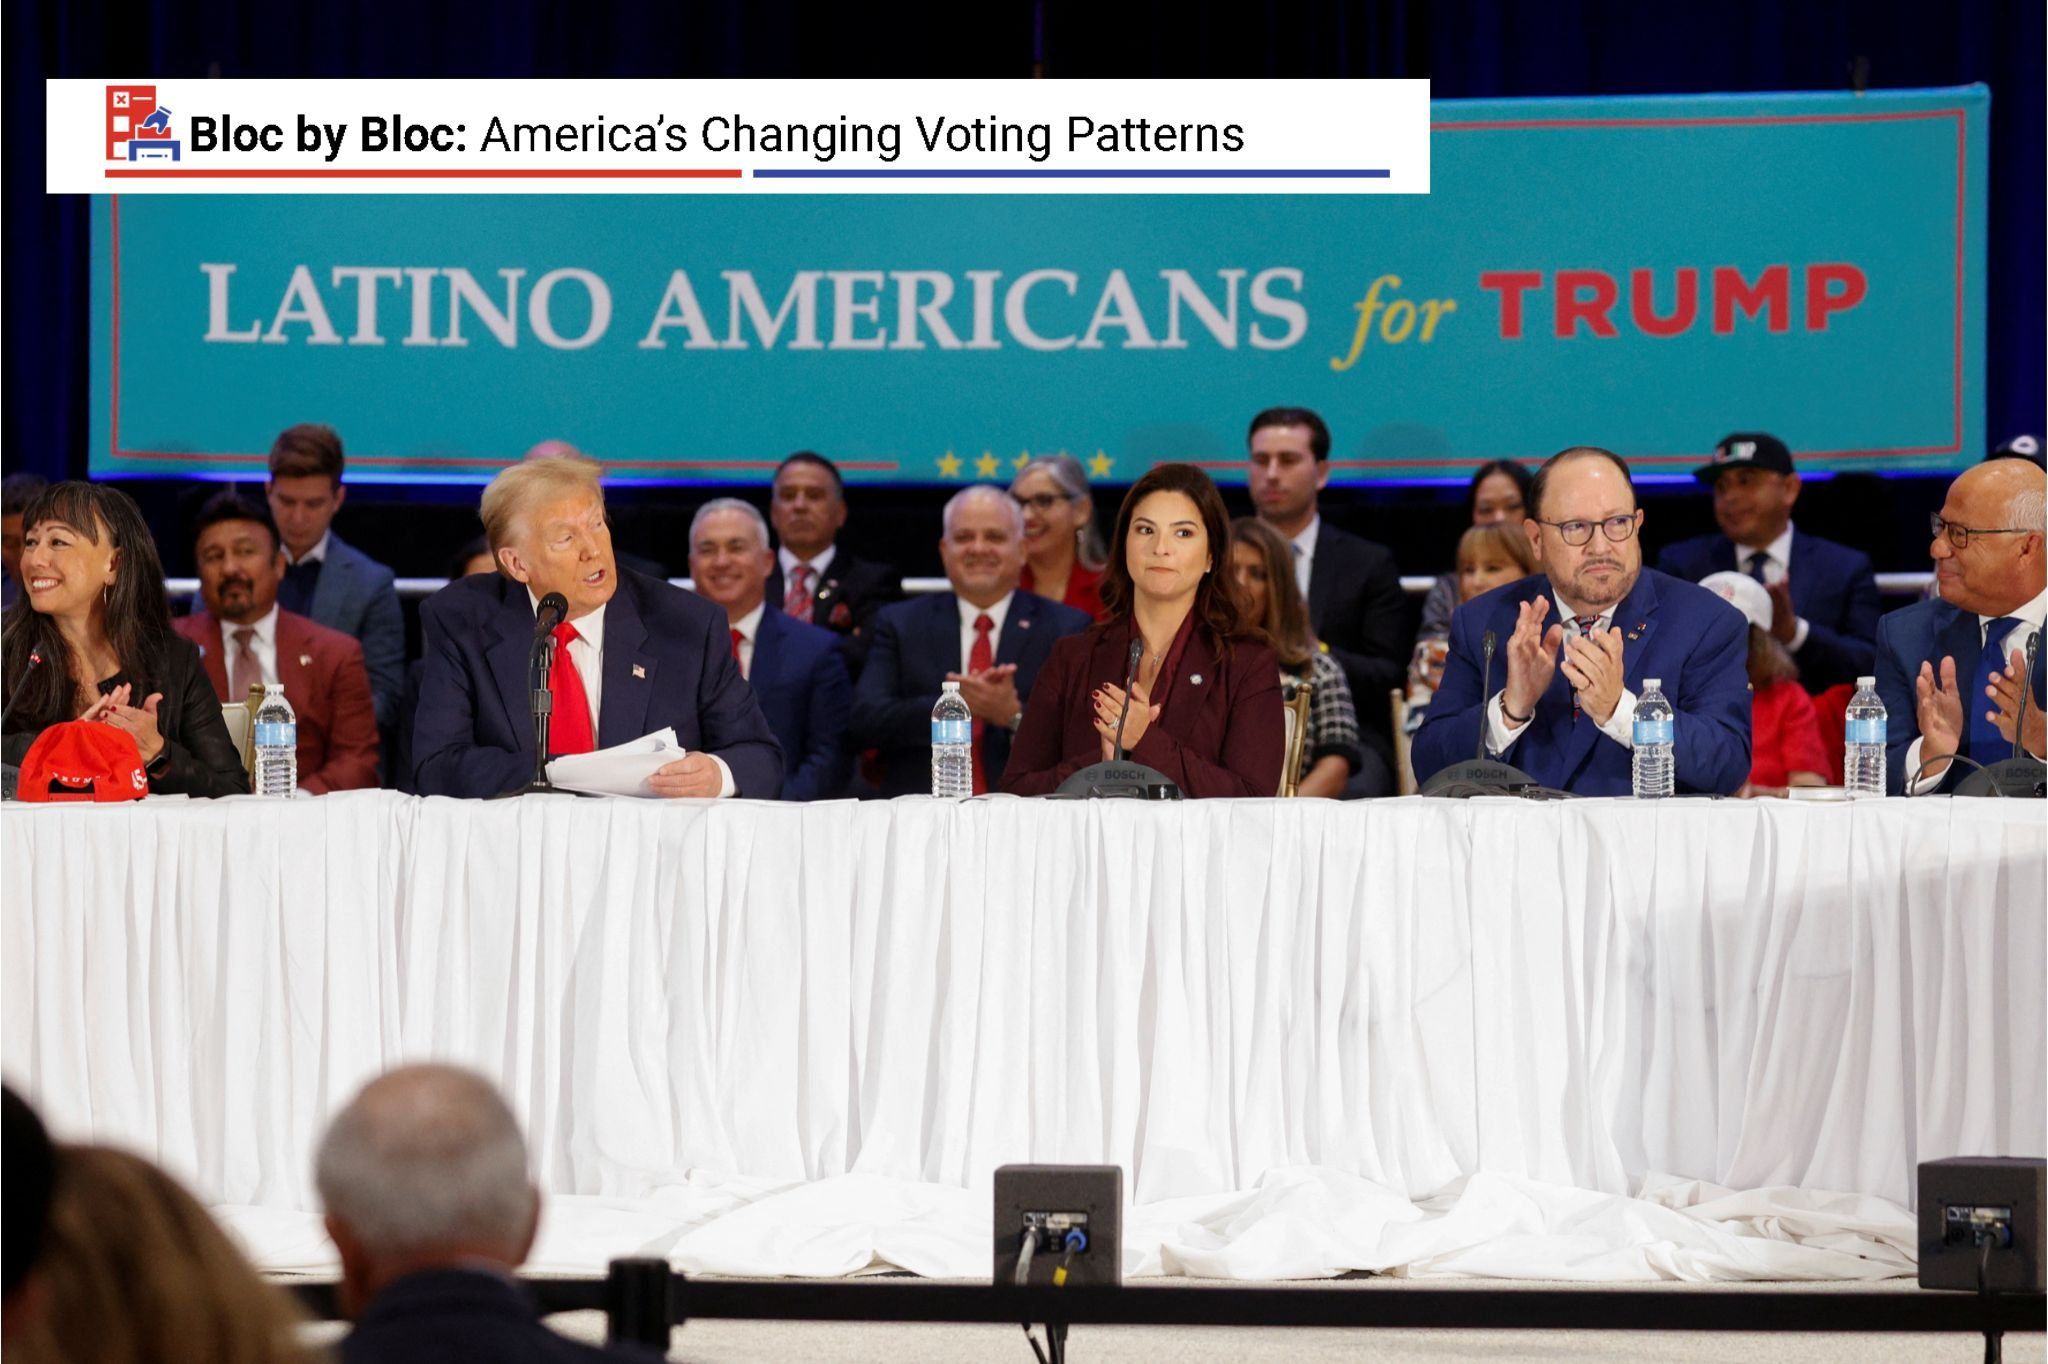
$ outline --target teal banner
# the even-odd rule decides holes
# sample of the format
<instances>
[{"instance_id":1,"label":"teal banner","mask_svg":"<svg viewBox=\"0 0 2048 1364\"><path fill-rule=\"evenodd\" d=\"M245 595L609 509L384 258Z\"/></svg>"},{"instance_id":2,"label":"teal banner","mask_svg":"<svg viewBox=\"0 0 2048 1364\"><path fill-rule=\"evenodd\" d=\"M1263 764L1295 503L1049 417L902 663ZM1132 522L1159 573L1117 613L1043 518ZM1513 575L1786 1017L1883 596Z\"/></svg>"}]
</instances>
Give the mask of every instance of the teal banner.
<instances>
[{"instance_id":1,"label":"teal banner","mask_svg":"<svg viewBox=\"0 0 2048 1364\"><path fill-rule=\"evenodd\" d=\"M1569 443L1613 447L1652 473L1680 474L1735 428L1779 433L1812 470L1941 470L1974 461L1982 449L1987 90L1973 88L1922 92L1437 104L1429 196L130 195L95 203L92 474L249 476L280 428L312 419L342 431L354 481L481 480L543 438L570 440L629 481L761 482L791 449L825 451L857 482L944 483L1003 477L1028 455L1067 450L1109 482L1129 482L1156 461L1191 460L1239 477L1248 418L1275 403L1317 407L1332 426L1337 481L1453 480L1487 457L1538 459Z\"/></svg>"}]
</instances>

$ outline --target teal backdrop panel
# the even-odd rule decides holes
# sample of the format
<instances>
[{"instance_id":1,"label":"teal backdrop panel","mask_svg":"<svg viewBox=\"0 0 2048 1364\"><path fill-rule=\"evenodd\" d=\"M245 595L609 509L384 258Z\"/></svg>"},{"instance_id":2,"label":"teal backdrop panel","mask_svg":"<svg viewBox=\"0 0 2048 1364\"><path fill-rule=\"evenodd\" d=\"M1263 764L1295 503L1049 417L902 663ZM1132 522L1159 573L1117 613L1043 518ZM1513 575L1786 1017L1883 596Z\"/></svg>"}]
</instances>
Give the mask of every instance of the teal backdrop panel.
<instances>
[{"instance_id":1,"label":"teal backdrop panel","mask_svg":"<svg viewBox=\"0 0 2048 1364\"><path fill-rule=\"evenodd\" d=\"M1190 459L1239 478L1247 419L1270 404L1307 404L1329 419L1338 482L1460 479L1475 461L1601 443L1655 473L1680 474L1730 429L1768 429L1788 440L1808 470L1944 470L1982 452L1987 90L1976 88L1887 93L1436 104L1429 196L987 195L129 196L97 201L90 470L97 476L253 474L277 430L303 420L340 429L356 481L481 480L541 438L569 439L626 480L756 482L794 448L827 452L858 482L955 482L1002 476L1029 454L1068 450L1110 482L1127 482L1156 461Z\"/></svg>"}]
</instances>

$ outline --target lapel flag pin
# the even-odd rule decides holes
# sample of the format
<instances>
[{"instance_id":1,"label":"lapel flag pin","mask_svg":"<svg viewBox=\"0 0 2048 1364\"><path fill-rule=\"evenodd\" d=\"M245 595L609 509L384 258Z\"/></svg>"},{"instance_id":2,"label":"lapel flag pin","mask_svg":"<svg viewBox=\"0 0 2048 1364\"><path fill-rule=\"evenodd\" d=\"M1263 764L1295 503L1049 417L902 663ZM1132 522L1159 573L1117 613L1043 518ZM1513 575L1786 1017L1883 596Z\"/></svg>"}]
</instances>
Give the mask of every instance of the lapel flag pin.
<instances>
[{"instance_id":1,"label":"lapel flag pin","mask_svg":"<svg viewBox=\"0 0 2048 1364\"><path fill-rule=\"evenodd\" d=\"M1019 630L1028 630L1032 622L1028 619L1021 619L1017 622Z\"/></svg>"},{"instance_id":2,"label":"lapel flag pin","mask_svg":"<svg viewBox=\"0 0 2048 1364\"><path fill-rule=\"evenodd\" d=\"M311 654L301 654L298 660L301 667L310 667L313 662Z\"/></svg>"},{"instance_id":3,"label":"lapel flag pin","mask_svg":"<svg viewBox=\"0 0 2048 1364\"><path fill-rule=\"evenodd\" d=\"M634 678L644 680L646 673L643 665L636 664L632 666L632 674Z\"/></svg>"}]
</instances>

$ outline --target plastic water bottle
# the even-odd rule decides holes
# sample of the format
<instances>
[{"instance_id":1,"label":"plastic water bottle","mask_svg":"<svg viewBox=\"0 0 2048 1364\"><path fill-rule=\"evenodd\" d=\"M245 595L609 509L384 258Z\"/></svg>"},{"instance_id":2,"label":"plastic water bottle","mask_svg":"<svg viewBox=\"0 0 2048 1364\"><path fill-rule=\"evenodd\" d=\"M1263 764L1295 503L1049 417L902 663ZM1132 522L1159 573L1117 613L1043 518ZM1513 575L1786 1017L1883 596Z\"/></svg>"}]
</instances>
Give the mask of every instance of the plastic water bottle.
<instances>
[{"instance_id":1,"label":"plastic water bottle","mask_svg":"<svg viewBox=\"0 0 2048 1364\"><path fill-rule=\"evenodd\" d=\"M973 794L972 773L972 714L967 702L960 694L958 682L948 681L943 684L942 693L931 714L931 756L932 793L933 797L968 797Z\"/></svg>"},{"instance_id":2,"label":"plastic water bottle","mask_svg":"<svg viewBox=\"0 0 2048 1364\"><path fill-rule=\"evenodd\" d=\"M279 683L268 683L265 687L263 700L257 712L254 727L255 764L254 789L258 795L289 797L296 794L296 716Z\"/></svg>"},{"instance_id":3,"label":"plastic water bottle","mask_svg":"<svg viewBox=\"0 0 2048 1364\"><path fill-rule=\"evenodd\" d=\"M1645 679L1644 689L1637 701L1632 717L1632 785L1635 798L1667 797L1674 794L1674 710L1661 692L1661 679Z\"/></svg>"},{"instance_id":4,"label":"plastic water bottle","mask_svg":"<svg viewBox=\"0 0 2048 1364\"><path fill-rule=\"evenodd\" d=\"M1845 787L1853 795L1883 796L1886 792L1887 711L1876 690L1876 678L1867 676L1857 678L1857 688L1848 705L1845 715Z\"/></svg>"}]
</instances>

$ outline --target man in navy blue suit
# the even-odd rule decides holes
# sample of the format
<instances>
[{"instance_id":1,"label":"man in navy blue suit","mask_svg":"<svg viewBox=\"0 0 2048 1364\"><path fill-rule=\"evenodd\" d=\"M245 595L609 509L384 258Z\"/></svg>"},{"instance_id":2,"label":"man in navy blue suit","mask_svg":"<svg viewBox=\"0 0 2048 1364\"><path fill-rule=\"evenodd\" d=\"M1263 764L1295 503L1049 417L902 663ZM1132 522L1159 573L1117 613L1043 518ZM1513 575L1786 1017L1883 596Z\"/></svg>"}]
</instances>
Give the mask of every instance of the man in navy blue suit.
<instances>
[{"instance_id":1,"label":"man in navy blue suit","mask_svg":"<svg viewBox=\"0 0 2048 1364\"><path fill-rule=\"evenodd\" d=\"M930 791L930 715L946 680L957 681L973 715L975 793L997 789L1033 681L1057 638L1087 629L1093 621L1086 613L1017 588L1023 565L1021 510L1004 490L979 484L957 493L944 508L941 554L953 591L914 599L884 608L876 618L873 640L855 691L853 730L855 744L880 750L882 795L892 796Z\"/></svg>"},{"instance_id":2,"label":"man in navy blue suit","mask_svg":"<svg viewBox=\"0 0 2048 1364\"><path fill-rule=\"evenodd\" d=\"M748 681L786 757L781 799L799 801L834 798L845 791L853 767L848 737L853 688L836 633L794 620L765 599L765 588L775 560L766 520L756 508L739 499L721 498L707 503L696 512L690 530L689 564L696 592L725 610L735 662Z\"/></svg>"},{"instance_id":3,"label":"man in navy blue suit","mask_svg":"<svg viewBox=\"0 0 2048 1364\"><path fill-rule=\"evenodd\" d=\"M306 422L278 434L270 452L266 494L288 564L277 599L284 609L360 640L378 724L386 730L396 723L404 691L405 629L393 571L341 540L330 528L345 500L343 447L339 435L330 427Z\"/></svg>"},{"instance_id":4,"label":"man in navy blue suit","mask_svg":"<svg viewBox=\"0 0 2048 1364\"><path fill-rule=\"evenodd\" d=\"M1806 689L1815 693L1871 673L1880 601L1870 558L1860 551L1795 530L1790 518L1801 487L1789 449L1768 433L1737 433L1722 439L1711 462L1695 470L1695 477L1711 488L1719 532L1668 545L1657 560L1660 570L1695 583L1719 571L1742 571L1765 585L1774 603L1771 633L1791 651Z\"/></svg>"},{"instance_id":5,"label":"man in navy blue suit","mask_svg":"<svg viewBox=\"0 0 2048 1364\"><path fill-rule=\"evenodd\" d=\"M2048 605L2048 551L2044 551L2044 475L2041 467L2021 459L1995 459L1968 469L1954 481L1932 523L1931 553L1939 596L1885 615L1878 627L1876 678L1887 712L1887 788L1890 794L1920 794L1949 789L1964 775L1961 764L1941 761L1956 754L1985 765L2012 756L2029 645L2035 645L2023 748L2036 757L2048 756L2048 721L2041 712L2045 666L2037 647Z\"/></svg>"},{"instance_id":6,"label":"man in navy blue suit","mask_svg":"<svg viewBox=\"0 0 2048 1364\"><path fill-rule=\"evenodd\" d=\"M1541 572L1481 595L1454 612L1444 678L1411 750L1418 780L1473 756L1484 733L1487 750L1546 786L1583 795L1627 795L1631 790L1631 726L1638 690L1655 678L1674 709L1675 782L1679 791L1734 793L1747 778L1751 756L1751 704L1747 674L1748 623L1738 610L1698 586L1641 567L1640 530L1644 520L1625 461L1606 450L1576 446L1550 458L1535 478L1526 526ZM1505 660L1505 685L1488 695L1480 662L1490 632Z\"/></svg>"},{"instance_id":7,"label":"man in navy blue suit","mask_svg":"<svg viewBox=\"0 0 2048 1364\"><path fill-rule=\"evenodd\" d=\"M659 1358L631 1347L596 1348L559 1335L542 1322L535 1300L513 1276L533 1246L542 1204L518 1121L497 1091L480 1075L448 1065L424 1064L399 1067L372 1080L336 1115L318 1146L315 1173L327 1230L341 1258L340 1305L356 1325L338 1347L341 1364L407 1364L452 1360L569 1364Z\"/></svg>"},{"instance_id":8,"label":"man in navy blue suit","mask_svg":"<svg viewBox=\"0 0 2048 1364\"><path fill-rule=\"evenodd\" d=\"M415 789L422 795L485 797L519 789L536 766L527 668L539 600L556 591L567 600L567 617L555 628L550 745L553 756L613 747L670 726L688 753L649 778L650 794L667 797L775 797L783 771L782 751L731 656L724 613L691 593L616 567L597 465L580 457L523 462L501 472L484 491L480 514L500 572L460 578L423 604L424 664L413 736Z\"/></svg>"}]
</instances>

